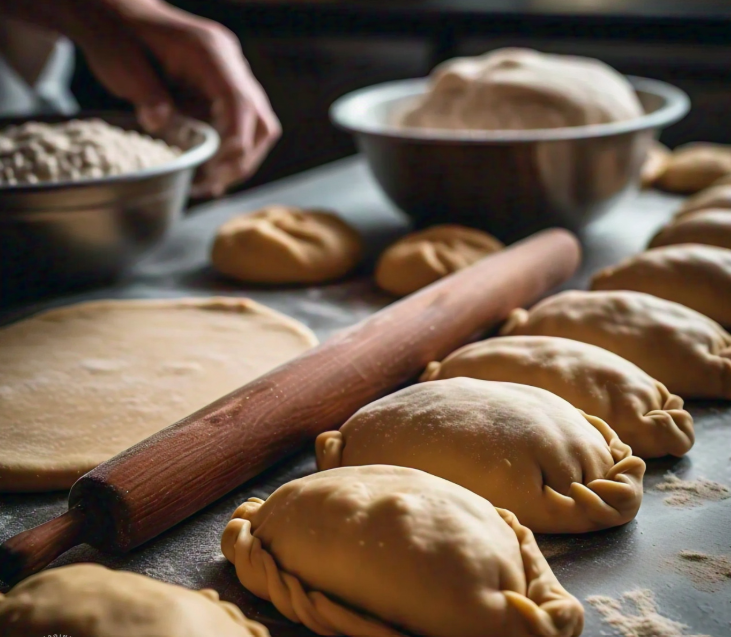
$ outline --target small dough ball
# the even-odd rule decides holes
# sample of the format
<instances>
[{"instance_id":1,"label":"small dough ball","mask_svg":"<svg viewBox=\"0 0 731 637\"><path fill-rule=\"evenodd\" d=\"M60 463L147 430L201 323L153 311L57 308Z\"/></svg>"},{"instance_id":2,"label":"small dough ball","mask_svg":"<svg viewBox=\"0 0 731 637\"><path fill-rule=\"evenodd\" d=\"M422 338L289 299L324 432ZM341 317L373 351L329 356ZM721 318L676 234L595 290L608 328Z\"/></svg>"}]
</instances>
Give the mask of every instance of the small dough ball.
<instances>
[{"instance_id":1,"label":"small dough ball","mask_svg":"<svg viewBox=\"0 0 731 637\"><path fill-rule=\"evenodd\" d=\"M684 194L690 194L698 192L710 186L721 177L731 173L731 146L727 146L701 142L683 145L674 151L664 171L657 181L657 186L666 191Z\"/></svg>"},{"instance_id":2,"label":"small dough ball","mask_svg":"<svg viewBox=\"0 0 731 637\"><path fill-rule=\"evenodd\" d=\"M646 188L652 187L664 172L672 155L672 153L669 148L659 142L655 141L649 147L646 158L641 170L641 185Z\"/></svg>"},{"instance_id":3,"label":"small dough ball","mask_svg":"<svg viewBox=\"0 0 731 637\"><path fill-rule=\"evenodd\" d=\"M5 637L24 637L66 634L73 637L270 637L265 626L246 618L235 605L219 600L218 593L210 589L195 591L130 572L113 571L97 564L76 564L43 571L21 582L5 596L0 593L0 633Z\"/></svg>"},{"instance_id":4,"label":"small dough ball","mask_svg":"<svg viewBox=\"0 0 731 637\"><path fill-rule=\"evenodd\" d=\"M360 235L334 213L318 210L305 210L283 206L271 206L255 212L234 217L219 228L212 249L212 264L221 274L244 282L271 284L292 284L319 283L337 279L347 275L359 262L363 251Z\"/></svg>"},{"instance_id":5,"label":"small dough ball","mask_svg":"<svg viewBox=\"0 0 731 637\"><path fill-rule=\"evenodd\" d=\"M517 309L512 312L501 331L501 335L536 335L564 337L599 346L629 360L665 385L668 390L685 398L731 399L731 335L713 320L685 306L644 293L629 291L567 291L541 301L529 311Z\"/></svg>"},{"instance_id":6,"label":"small dough ball","mask_svg":"<svg viewBox=\"0 0 731 637\"><path fill-rule=\"evenodd\" d=\"M431 74L431 86L420 104L402 117L402 126L441 129L505 130L548 129L599 124L633 119L643 115L643 108L631 84L618 72L598 60L572 56L544 54L529 49L507 48L493 51L479 57L457 58L438 65Z\"/></svg>"},{"instance_id":7,"label":"small dough ball","mask_svg":"<svg viewBox=\"0 0 731 637\"><path fill-rule=\"evenodd\" d=\"M528 529L520 525L515 516L458 485L420 471L398 467L372 466L336 469L295 480L280 487L265 501L253 497L235 511L222 536L222 549L243 585L256 595L272 602L283 615L321 635L345 635L361 637L405 637L403 633L433 637L576 637L582 632L583 610L579 602L560 586Z\"/></svg>"},{"instance_id":8,"label":"small dough ball","mask_svg":"<svg viewBox=\"0 0 731 637\"><path fill-rule=\"evenodd\" d=\"M563 399L547 391L528 385L460 378L421 383L376 401L359 410L337 431L325 432L316 439L316 454L319 470L336 467L386 464L420 469L465 487L498 506L513 511L530 530L540 533L582 533L624 524L635 517L642 499L642 482L645 466L602 420L584 414Z\"/></svg>"},{"instance_id":9,"label":"small dough ball","mask_svg":"<svg viewBox=\"0 0 731 637\"><path fill-rule=\"evenodd\" d=\"M731 327L731 250L698 244L682 244L656 248L629 258L617 265L602 270L593 277L592 290L630 290L646 293L684 305L705 315L726 327Z\"/></svg>"},{"instance_id":10,"label":"small dough ball","mask_svg":"<svg viewBox=\"0 0 731 637\"><path fill-rule=\"evenodd\" d=\"M722 209L731 211L731 185L715 184L712 187L708 188L689 198L685 201L676 215L676 218L697 211L709 209Z\"/></svg>"},{"instance_id":11,"label":"small dough ball","mask_svg":"<svg viewBox=\"0 0 731 637\"><path fill-rule=\"evenodd\" d=\"M427 368L420 380L431 381L462 377L526 384L550 391L584 412L603 419L639 458L651 458L669 455L681 456L689 451L695 441L692 415L683 409L683 400L634 364L604 349L574 340L547 336L507 336L474 343L457 350L440 363L433 362Z\"/></svg>"},{"instance_id":12,"label":"small dough ball","mask_svg":"<svg viewBox=\"0 0 731 637\"><path fill-rule=\"evenodd\" d=\"M648 248L654 248L664 246L682 244L702 244L731 249L731 210L717 209L707 209L685 214L675 219L656 234L648 244Z\"/></svg>"},{"instance_id":13,"label":"small dough ball","mask_svg":"<svg viewBox=\"0 0 731 637\"><path fill-rule=\"evenodd\" d=\"M376 282L380 288L396 296L406 296L446 276L471 265L486 256L502 249L504 245L494 237L482 231L457 225L437 225L422 231L411 233L390 246L381 256L376 266L375 275Z\"/></svg>"}]
</instances>

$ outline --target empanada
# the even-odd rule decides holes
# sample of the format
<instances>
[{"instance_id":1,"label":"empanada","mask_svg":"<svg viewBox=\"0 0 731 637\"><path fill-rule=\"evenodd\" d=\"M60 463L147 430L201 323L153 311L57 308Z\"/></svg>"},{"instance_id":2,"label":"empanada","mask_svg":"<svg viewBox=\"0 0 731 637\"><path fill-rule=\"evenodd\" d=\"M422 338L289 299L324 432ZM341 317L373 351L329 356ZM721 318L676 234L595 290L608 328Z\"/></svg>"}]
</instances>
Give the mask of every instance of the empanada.
<instances>
[{"instance_id":1,"label":"empanada","mask_svg":"<svg viewBox=\"0 0 731 637\"><path fill-rule=\"evenodd\" d=\"M376 266L375 275L376 282L380 288L396 296L404 296L424 287L456 271L471 265L480 259L503 248L503 244L492 236L479 230L457 225L438 225L419 232L412 233L401 239L387 249L381 256Z\"/></svg>"},{"instance_id":2,"label":"empanada","mask_svg":"<svg viewBox=\"0 0 731 637\"><path fill-rule=\"evenodd\" d=\"M602 348L565 338L537 336L510 336L490 339L468 345L454 352L443 361L431 363L422 376L422 382L461 377L526 384L550 391L586 413L604 420L631 449L640 458L651 458L669 455L682 456L692 447L694 440L693 418L683 408L683 401L634 364Z\"/></svg>"},{"instance_id":3,"label":"empanada","mask_svg":"<svg viewBox=\"0 0 731 637\"><path fill-rule=\"evenodd\" d=\"M667 191L685 194L695 193L710 186L721 177L731 172L731 146L699 142L682 145L674 151L663 172L659 177L656 183L659 187Z\"/></svg>"},{"instance_id":4,"label":"empanada","mask_svg":"<svg viewBox=\"0 0 731 637\"><path fill-rule=\"evenodd\" d=\"M666 386L668 390L686 398L731 399L731 336L718 323L685 306L644 293L628 291L611 291L599 292L567 291L545 299L529 310L514 309L501 331L501 335L537 335L565 337L603 347L634 363Z\"/></svg>"},{"instance_id":5,"label":"empanada","mask_svg":"<svg viewBox=\"0 0 731 637\"><path fill-rule=\"evenodd\" d=\"M686 199L678 211L675 216L677 218L696 211L711 209L724 210L731 212L731 185L713 185L713 186L703 190L695 195Z\"/></svg>"},{"instance_id":6,"label":"empanada","mask_svg":"<svg viewBox=\"0 0 731 637\"><path fill-rule=\"evenodd\" d=\"M561 587L540 551L531 532L520 524L512 513L494 508L490 502L459 486L423 472L399 467L374 466L336 469L295 480L280 487L265 501L253 497L235 511L222 536L222 553L234 564L241 583L257 596L271 601L283 615L321 635L346 635L362 637L400 637L403 632L432 637L574 637L582 633L583 610L579 602Z\"/></svg>"},{"instance_id":7,"label":"empanada","mask_svg":"<svg viewBox=\"0 0 731 637\"><path fill-rule=\"evenodd\" d=\"M646 188L654 185L657 180L663 173L672 155L672 151L660 142L654 141L648 149L646 158L641 170L641 185Z\"/></svg>"},{"instance_id":8,"label":"empanada","mask_svg":"<svg viewBox=\"0 0 731 637\"><path fill-rule=\"evenodd\" d=\"M594 275L591 285L593 290L631 290L646 293L685 305L705 315L726 327L731 326L731 250L699 244L681 244L655 248L629 258L619 264L605 269Z\"/></svg>"},{"instance_id":9,"label":"empanada","mask_svg":"<svg viewBox=\"0 0 731 637\"><path fill-rule=\"evenodd\" d=\"M662 246L693 243L716 246L722 248L731 249L731 210L707 209L682 215L660 230L649 242L648 248L654 248Z\"/></svg>"},{"instance_id":10,"label":"empanada","mask_svg":"<svg viewBox=\"0 0 731 637\"><path fill-rule=\"evenodd\" d=\"M358 411L337 431L322 433L316 440L316 454L319 470L355 465L388 464L423 470L466 487L498 506L513 511L525 526L538 533L570 533L587 532L623 524L634 518L641 503L644 464L604 421L579 411L563 399L547 391L527 385L458 378L414 385L374 402Z\"/></svg>"},{"instance_id":11,"label":"empanada","mask_svg":"<svg viewBox=\"0 0 731 637\"><path fill-rule=\"evenodd\" d=\"M274 284L319 283L343 277L357 265L361 257L362 245L360 235L336 214L320 210L306 210L285 206L269 206L258 211L234 217L219 228L213 245L211 258L214 268L224 275L244 282Z\"/></svg>"},{"instance_id":12,"label":"empanada","mask_svg":"<svg viewBox=\"0 0 731 637\"><path fill-rule=\"evenodd\" d=\"M7 637L67 636L72 637L269 637L269 631L259 623L247 619L235 605L220 600L217 592L210 589L195 591L130 572L113 571L97 564L75 564L43 571L28 578L13 588L6 596L0 595L0 635Z\"/></svg>"}]
</instances>

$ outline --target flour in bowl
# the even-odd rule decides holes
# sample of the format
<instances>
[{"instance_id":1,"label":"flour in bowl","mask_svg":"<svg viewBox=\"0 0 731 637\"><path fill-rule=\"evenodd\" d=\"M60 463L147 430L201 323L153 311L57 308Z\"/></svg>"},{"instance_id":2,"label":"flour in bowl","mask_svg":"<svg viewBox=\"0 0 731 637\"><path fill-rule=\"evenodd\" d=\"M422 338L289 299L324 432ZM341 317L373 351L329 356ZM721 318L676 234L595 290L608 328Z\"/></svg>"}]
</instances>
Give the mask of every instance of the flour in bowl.
<instances>
[{"instance_id":1,"label":"flour in bowl","mask_svg":"<svg viewBox=\"0 0 731 637\"><path fill-rule=\"evenodd\" d=\"M99 119L74 120L58 124L29 122L0 131L0 185L34 184L44 182L73 181L98 178L129 173L170 162L181 154L181 150L164 142L139 133L113 126Z\"/></svg>"}]
</instances>

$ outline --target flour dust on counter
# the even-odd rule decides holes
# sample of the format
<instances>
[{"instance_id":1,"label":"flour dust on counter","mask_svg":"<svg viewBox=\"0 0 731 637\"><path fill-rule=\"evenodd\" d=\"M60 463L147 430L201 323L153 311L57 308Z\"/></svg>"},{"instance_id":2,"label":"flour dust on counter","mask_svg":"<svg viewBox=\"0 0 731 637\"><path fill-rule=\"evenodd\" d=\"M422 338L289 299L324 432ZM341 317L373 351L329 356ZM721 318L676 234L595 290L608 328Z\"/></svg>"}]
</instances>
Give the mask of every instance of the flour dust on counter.
<instances>
[{"instance_id":1,"label":"flour dust on counter","mask_svg":"<svg viewBox=\"0 0 731 637\"><path fill-rule=\"evenodd\" d=\"M684 480L672 473L668 473L662 482L655 485L653 489L670 494L663 499L666 505L678 507L692 507L699 506L706 501L721 501L731 498L731 489L726 485L701 477L691 480Z\"/></svg>"}]
</instances>

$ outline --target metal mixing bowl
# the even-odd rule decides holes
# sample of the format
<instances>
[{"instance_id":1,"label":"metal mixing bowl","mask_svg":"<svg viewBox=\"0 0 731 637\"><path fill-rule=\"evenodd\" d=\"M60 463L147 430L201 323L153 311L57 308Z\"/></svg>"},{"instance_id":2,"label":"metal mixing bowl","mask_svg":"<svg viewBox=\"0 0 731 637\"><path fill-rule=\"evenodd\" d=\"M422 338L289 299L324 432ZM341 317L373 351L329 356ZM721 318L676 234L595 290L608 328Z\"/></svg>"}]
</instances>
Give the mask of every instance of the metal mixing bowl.
<instances>
[{"instance_id":1,"label":"metal mixing bowl","mask_svg":"<svg viewBox=\"0 0 731 637\"><path fill-rule=\"evenodd\" d=\"M199 121L181 118L158 136L185 151L171 162L136 172L112 177L69 182L42 183L34 185L0 186L0 302L34 296L45 291L80 286L112 279L133 263L150 248L158 243L184 209L195 169L213 156L219 145L219 136L213 128ZM128 130L140 130L132 114L81 112L72 119L100 118ZM53 123L68 121L70 117L39 117L32 120ZM0 118L0 129L28 120Z\"/></svg>"},{"instance_id":2,"label":"metal mixing bowl","mask_svg":"<svg viewBox=\"0 0 731 637\"><path fill-rule=\"evenodd\" d=\"M640 118L611 124L556 129L501 131L462 131L404 128L398 126L399 116L422 97L428 88L428 79L395 81L359 90L338 99L331 108L331 118L336 125L353 134L375 177L389 198L420 226L446 222L459 223L484 229L507 241L513 241L545 227L558 225L577 231L608 208L619 197L638 185L641 166L649 144L661 129L679 120L688 112L690 105L687 95L679 89L659 81L629 77L647 113Z\"/></svg>"}]
</instances>

